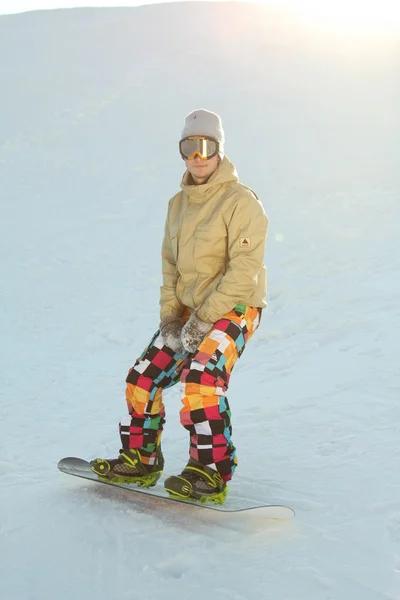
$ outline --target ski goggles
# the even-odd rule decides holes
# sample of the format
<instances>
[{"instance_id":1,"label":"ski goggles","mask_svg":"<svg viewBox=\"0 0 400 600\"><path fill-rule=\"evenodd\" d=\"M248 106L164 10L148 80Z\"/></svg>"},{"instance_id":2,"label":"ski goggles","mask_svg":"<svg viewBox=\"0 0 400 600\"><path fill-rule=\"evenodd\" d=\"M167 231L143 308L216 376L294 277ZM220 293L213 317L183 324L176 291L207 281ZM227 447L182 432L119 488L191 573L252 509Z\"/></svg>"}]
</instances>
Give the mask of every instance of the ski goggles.
<instances>
[{"instance_id":1,"label":"ski goggles","mask_svg":"<svg viewBox=\"0 0 400 600\"><path fill-rule=\"evenodd\" d=\"M218 154L219 150L219 142L211 137L205 136L190 136L183 139L179 142L179 148L182 159L189 160L194 159L196 155L201 159L205 160L210 159Z\"/></svg>"}]
</instances>

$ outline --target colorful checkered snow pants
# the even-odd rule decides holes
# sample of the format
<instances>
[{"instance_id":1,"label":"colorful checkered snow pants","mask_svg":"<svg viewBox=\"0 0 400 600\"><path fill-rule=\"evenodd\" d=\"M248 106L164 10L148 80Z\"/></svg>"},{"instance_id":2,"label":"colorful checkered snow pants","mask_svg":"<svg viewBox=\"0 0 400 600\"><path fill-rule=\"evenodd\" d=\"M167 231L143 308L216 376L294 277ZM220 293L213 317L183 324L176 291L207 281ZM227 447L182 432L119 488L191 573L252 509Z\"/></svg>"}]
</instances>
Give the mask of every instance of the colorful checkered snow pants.
<instances>
[{"instance_id":1,"label":"colorful checkered snow pants","mask_svg":"<svg viewBox=\"0 0 400 600\"><path fill-rule=\"evenodd\" d=\"M143 462L150 465L154 464L157 445L160 441L165 417L165 411L162 399L162 391L181 381L181 398L183 406L180 412L181 423L190 432L190 456L205 465L218 471L226 482L230 480L236 465L235 448L231 440L232 429L230 408L225 394L228 388L230 375L236 361L241 355L247 342L259 326L262 311L258 308L239 305L214 324L212 329L193 354L179 354L165 346L158 330L127 376L126 398L129 414L120 422L120 433L123 449L135 448L140 449ZM185 322L189 317L188 311L184 316Z\"/></svg>"}]
</instances>

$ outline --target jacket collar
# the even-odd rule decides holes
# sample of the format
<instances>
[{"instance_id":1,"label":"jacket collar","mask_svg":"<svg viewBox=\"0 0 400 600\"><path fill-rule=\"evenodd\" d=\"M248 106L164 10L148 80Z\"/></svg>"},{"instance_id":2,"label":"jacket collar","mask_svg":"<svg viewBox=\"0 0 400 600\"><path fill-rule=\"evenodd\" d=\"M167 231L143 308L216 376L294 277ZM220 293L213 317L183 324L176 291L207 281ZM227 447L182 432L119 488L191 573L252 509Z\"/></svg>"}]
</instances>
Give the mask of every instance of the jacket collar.
<instances>
[{"instance_id":1,"label":"jacket collar","mask_svg":"<svg viewBox=\"0 0 400 600\"><path fill-rule=\"evenodd\" d=\"M200 185L191 185L188 183L190 180L190 174L187 170L182 179L181 188L187 195L190 201L199 202L204 201L210 197L224 184L228 182L238 182L239 180L237 172L235 167L225 155L217 169L211 176L207 183Z\"/></svg>"}]
</instances>

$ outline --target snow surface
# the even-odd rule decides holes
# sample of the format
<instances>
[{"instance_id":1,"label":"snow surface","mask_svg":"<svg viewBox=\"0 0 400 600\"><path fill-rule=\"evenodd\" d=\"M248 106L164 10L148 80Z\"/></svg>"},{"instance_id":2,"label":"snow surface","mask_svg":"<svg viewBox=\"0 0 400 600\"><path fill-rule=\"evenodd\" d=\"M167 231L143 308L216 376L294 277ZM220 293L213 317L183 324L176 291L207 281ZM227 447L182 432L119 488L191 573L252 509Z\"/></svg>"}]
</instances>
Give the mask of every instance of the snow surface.
<instances>
[{"instance_id":1,"label":"snow surface","mask_svg":"<svg viewBox=\"0 0 400 600\"><path fill-rule=\"evenodd\" d=\"M400 600L400 385L399 352L400 318L400 144L399 40L349 39L306 30L283 12L248 4L183 3L124 9L80 9L30 13L0 17L0 376L1 380L0 459L0 596L1 600L216 599L225 600ZM225 126L227 155L236 164L242 181L256 190L271 220L266 256L269 273L269 306L259 330L234 370L229 395L240 465L231 487L255 499L287 504L296 510L296 519L286 523L223 520L173 504L134 503L128 493L68 477L57 471L56 464L62 456L113 456L119 448L117 425L125 410L125 376L158 324L161 240L168 199L178 190L183 167L176 149L184 114L201 106L221 113ZM181 469L187 460L187 435L180 425L178 388L165 395L169 419L163 440L167 474Z\"/></svg>"}]
</instances>

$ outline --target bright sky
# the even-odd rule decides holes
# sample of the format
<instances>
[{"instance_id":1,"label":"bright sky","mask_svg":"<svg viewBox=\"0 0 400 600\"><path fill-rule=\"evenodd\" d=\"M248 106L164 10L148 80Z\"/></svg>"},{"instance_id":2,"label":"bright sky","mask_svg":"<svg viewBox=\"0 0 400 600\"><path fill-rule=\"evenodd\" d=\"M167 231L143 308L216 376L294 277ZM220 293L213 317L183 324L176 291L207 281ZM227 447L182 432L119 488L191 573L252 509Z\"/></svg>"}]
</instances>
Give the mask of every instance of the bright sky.
<instances>
[{"instance_id":1,"label":"bright sky","mask_svg":"<svg viewBox=\"0 0 400 600\"><path fill-rule=\"evenodd\" d=\"M317 28L338 31L354 31L371 34L400 33L400 0L258 0L259 3L284 6L292 8L304 21ZM81 1L73 0L0 0L0 14L21 12L29 10L67 8L82 6L90 7L103 6L133 6L160 3L166 0L158 0L154 2L150 0L85 0Z\"/></svg>"}]
</instances>

